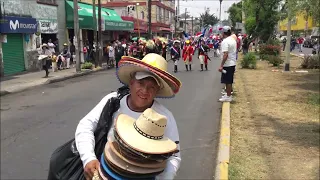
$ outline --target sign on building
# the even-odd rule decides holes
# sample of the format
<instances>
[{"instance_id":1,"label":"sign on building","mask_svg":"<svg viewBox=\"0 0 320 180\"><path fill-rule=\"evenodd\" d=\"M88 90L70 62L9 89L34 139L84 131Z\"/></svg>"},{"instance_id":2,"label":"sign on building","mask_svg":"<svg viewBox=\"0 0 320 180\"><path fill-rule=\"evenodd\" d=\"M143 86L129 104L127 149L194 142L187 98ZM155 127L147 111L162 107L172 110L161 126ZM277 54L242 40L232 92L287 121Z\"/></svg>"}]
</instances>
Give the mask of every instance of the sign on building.
<instances>
[{"instance_id":1,"label":"sign on building","mask_svg":"<svg viewBox=\"0 0 320 180\"><path fill-rule=\"evenodd\" d=\"M17 17L6 16L2 18L0 24L0 32L3 33L35 33L37 30L37 22L35 18Z\"/></svg>"}]
</instances>

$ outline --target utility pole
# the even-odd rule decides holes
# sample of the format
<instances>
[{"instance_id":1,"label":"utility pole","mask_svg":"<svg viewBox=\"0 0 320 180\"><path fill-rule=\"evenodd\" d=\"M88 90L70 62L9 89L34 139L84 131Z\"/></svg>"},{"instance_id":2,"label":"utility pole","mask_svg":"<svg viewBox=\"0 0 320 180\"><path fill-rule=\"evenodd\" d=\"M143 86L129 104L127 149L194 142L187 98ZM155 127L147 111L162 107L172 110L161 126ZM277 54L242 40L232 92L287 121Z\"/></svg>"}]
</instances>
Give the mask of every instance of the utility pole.
<instances>
[{"instance_id":1,"label":"utility pole","mask_svg":"<svg viewBox=\"0 0 320 180\"><path fill-rule=\"evenodd\" d=\"M192 31L191 32L193 37L194 34L194 32L193 28L194 30L193 21L193 15L191 18L192 27Z\"/></svg>"},{"instance_id":2,"label":"utility pole","mask_svg":"<svg viewBox=\"0 0 320 180\"><path fill-rule=\"evenodd\" d=\"M76 56L75 55L76 59L76 72L81 72L80 61L81 49L80 34L79 25L78 8L78 2L77 0L73 0L74 6L74 33L77 44L76 48L75 46Z\"/></svg>"},{"instance_id":3,"label":"utility pole","mask_svg":"<svg viewBox=\"0 0 320 180\"><path fill-rule=\"evenodd\" d=\"M187 14L187 8L185 8L185 20L184 24L185 23L184 30L186 33L187 25L187 20L186 22Z\"/></svg>"},{"instance_id":4,"label":"utility pole","mask_svg":"<svg viewBox=\"0 0 320 180\"><path fill-rule=\"evenodd\" d=\"M222 0L220 0L220 7L219 18L220 24L221 22L221 15L222 7L221 9L222 4Z\"/></svg>"},{"instance_id":5,"label":"utility pole","mask_svg":"<svg viewBox=\"0 0 320 180\"><path fill-rule=\"evenodd\" d=\"M151 22L152 18L151 10L152 4L152 0L148 0L148 35L151 40L152 38L152 32L151 28L152 24L151 25L152 20Z\"/></svg>"},{"instance_id":6,"label":"utility pole","mask_svg":"<svg viewBox=\"0 0 320 180\"><path fill-rule=\"evenodd\" d=\"M292 16L292 12L290 4L288 4L287 12L288 14L287 32L287 38L285 50L285 64L284 71L289 71L290 69L290 50L291 46L290 48L291 40L291 24ZM290 3L290 2L291 1L287 2Z\"/></svg>"},{"instance_id":7,"label":"utility pole","mask_svg":"<svg viewBox=\"0 0 320 180\"><path fill-rule=\"evenodd\" d=\"M101 0L98 0L98 31L97 46L98 44L97 53L98 63L101 68L102 66L102 51L103 47L102 42L102 24L101 19L102 21L101 14Z\"/></svg>"},{"instance_id":8,"label":"utility pole","mask_svg":"<svg viewBox=\"0 0 320 180\"><path fill-rule=\"evenodd\" d=\"M178 15L177 14L178 8L176 5L176 8L174 20L175 21L174 24L175 22L174 29L174 35L176 38L177 34L177 27Z\"/></svg>"},{"instance_id":9,"label":"utility pole","mask_svg":"<svg viewBox=\"0 0 320 180\"><path fill-rule=\"evenodd\" d=\"M96 48L95 46L96 52L93 52L93 55L95 62L94 61L95 65L96 69L98 66L98 59L97 55L98 49L97 45L98 47L97 41L98 43L97 38L97 26L96 9L95 2L97 1L93 0L92 0L93 14L93 23L94 25L93 30L94 38L93 42L96 42Z\"/></svg>"}]
</instances>

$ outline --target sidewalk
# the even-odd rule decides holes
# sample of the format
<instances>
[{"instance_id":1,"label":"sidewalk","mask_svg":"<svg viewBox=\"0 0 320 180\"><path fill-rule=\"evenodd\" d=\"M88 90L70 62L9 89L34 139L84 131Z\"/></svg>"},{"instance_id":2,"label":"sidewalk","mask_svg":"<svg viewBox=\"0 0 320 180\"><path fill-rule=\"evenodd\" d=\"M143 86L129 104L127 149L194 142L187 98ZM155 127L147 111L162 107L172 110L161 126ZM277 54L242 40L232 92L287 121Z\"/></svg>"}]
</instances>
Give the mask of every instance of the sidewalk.
<instances>
[{"instance_id":1,"label":"sidewalk","mask_svg":"<svg viewBox=\"0 0 320 180\"><path fill-rule=\"evenodd\" d=\"M55 72L54 72L50 69L50 73L48 78L43 78L46 72L42 71L36 72L18 75L6 77L2 77L1 80L0 85L1 89L0 96L6 95L7 94L20 92L34 87L46 84L48 84L80 76L88 74L92 72L94 72L106 69L105 65L102 66L104 67L97 68L92 70L82 69L82 72L78 73L77 73L75 68L67 69Z\"/></svg>"}]
</instances>

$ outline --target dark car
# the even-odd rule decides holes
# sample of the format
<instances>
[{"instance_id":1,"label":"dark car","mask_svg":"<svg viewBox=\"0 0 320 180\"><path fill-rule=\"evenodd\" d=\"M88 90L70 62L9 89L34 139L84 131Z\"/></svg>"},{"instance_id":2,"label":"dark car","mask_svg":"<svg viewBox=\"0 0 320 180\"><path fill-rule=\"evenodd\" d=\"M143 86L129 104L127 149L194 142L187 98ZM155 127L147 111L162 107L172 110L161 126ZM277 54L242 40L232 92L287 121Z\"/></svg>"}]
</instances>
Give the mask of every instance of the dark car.
<instances>
[{"instance_id":1,"label":"dark car","mask_svg":"<svg viewBox=\"0 0 320 180\"><path fill-rule=\"evenodd\" d=\"M313 42L311 38L307 38L303 43L303 47L312 48L313 46Z\"/></svg>"}]
</instances>

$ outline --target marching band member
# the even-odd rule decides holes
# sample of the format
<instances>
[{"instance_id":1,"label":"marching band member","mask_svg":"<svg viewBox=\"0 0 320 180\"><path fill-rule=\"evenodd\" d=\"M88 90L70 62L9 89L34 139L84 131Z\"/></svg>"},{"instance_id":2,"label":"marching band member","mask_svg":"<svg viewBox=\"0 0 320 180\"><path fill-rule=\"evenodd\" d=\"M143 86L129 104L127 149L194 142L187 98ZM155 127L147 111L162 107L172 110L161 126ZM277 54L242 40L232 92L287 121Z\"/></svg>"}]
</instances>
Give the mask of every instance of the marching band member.
<instances>
[{"instance_id":1,"label":"marching band member","mask_svg":"<svg viewBox=\"0 0 320 180\"><path fill-rule=\"evenodd\" d=\"M181 51L179 45L179 41L177 40L175 40L173 46L172 48L171 46L171 58L174 62L174 72L176 73L178 70L178 65L177 67L180 56L181 58L180 51Z\"/></svg>"},{"instance_id":2,"label":"marching band member","mask_svg":"<svg viewBox=\"0 0 320 180\"><path fill-rule=\"evenodd\" d=\"M207 54L209 50L209 47L205 44L205 40L204 42L202 39L201 44L199 47L198 53L198 57L200 61L201 69L202 72L203 70L203 64L205 64L205 67L207 71L208 69L208 54Z\"/></svg>"},{"instance_id":3,"label":"marching band member","mask_svg":"<svg viewBox=\"0 0 320 180\"><path fill-rule=\"evenodd\" d=\"M185 44L186 42L186 44L183 49L183 59L185 63L186 70L188 71L188 65L191 72L192 55L194 54L194 50L192 46L190 44L190 40L186 40Z\"/></svg>"}]
</instances>

